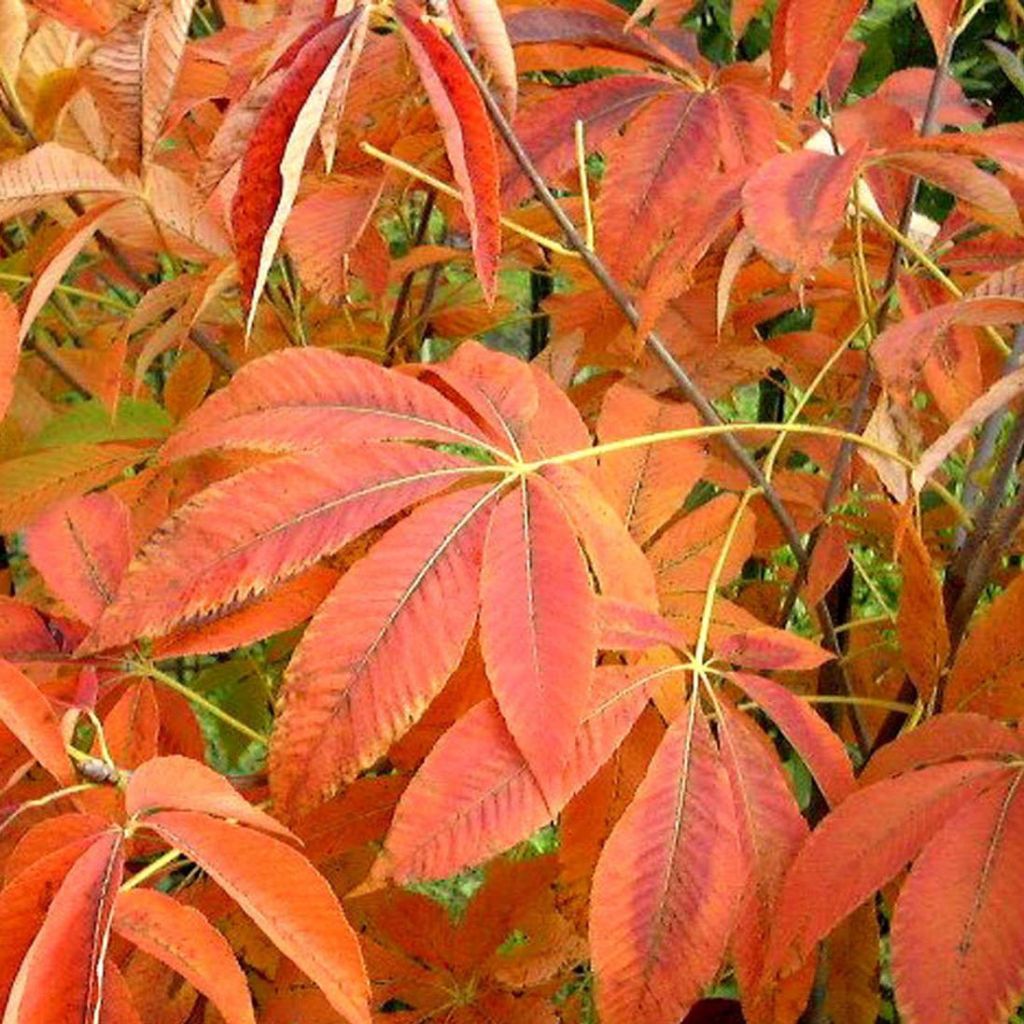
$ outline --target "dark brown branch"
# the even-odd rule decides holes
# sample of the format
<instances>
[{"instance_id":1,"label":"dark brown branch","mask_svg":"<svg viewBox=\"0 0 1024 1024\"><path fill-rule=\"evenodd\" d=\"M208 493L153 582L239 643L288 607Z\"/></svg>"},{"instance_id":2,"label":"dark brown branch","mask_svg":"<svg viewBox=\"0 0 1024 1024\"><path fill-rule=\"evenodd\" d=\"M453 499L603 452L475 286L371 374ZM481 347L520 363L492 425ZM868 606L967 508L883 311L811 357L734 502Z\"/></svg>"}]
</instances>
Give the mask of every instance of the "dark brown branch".
<instances>
[{"instance_id":1,"label":"dark brown branch","mask_svg":"<svg viewBox=\"0 0 1024 1024\"><path fill-rule=\"evenodd\" d=\"M390 323L385 345L385 361L388 362L393 357L401 332L415 277L415 271L411 270L405 275L401 284ZM436 201L436 191L431 189L427 192L413 241L413 246L417 247L425 241L429 227L429 223Z\"/></svg>"}]
</instances>

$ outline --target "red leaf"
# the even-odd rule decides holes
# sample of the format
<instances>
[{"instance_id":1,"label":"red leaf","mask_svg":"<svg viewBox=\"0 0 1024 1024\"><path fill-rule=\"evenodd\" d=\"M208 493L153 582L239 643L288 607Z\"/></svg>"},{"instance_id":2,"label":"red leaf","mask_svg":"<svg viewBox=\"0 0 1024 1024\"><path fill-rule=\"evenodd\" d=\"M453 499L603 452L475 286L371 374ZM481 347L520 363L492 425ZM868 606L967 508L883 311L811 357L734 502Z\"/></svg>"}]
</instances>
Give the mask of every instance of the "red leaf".
<instances>
[{"instance_id":1,"label":"red leaf","mask_svg":"<svg viewBox=\"0 0 1024 1024\"><path fill-rule=\"evenodd\" d=\"M141 635L152 636L265 591L268 586L303 569L400 510L453 484L469 465L463 460L424 448L401 445L363 446L341 442L260 465L203 491L177 512L133 561L114 602L103 614L84 649L94 650L119 644Z\"/></svg>"},{"instance_id":2,"label":"red leaf","mask_svg":"<svg viewBox=\"0 0 1024 1024\"><path fill-rule=\"evenodd\" d=\"M854 793L828 815L803 845L785 879L777 905L774 931L766 956L766 971L787 974L798 967L835 926L873 894L891 881L918 853L953 814L1007 777L1008 771L996 763L976 761L942 765L888 779Z\"/></svg>"},{"instance_id":3,"label":"red leaf","mask_svg":"<svg viewBox=\"0 0 1024 1024\"><path fill-rule=\"evenodd\" d=\"M219 447L281 452L300 450L339 440L357 441L415 439L470 445L486 442L486 435L454 404L410 376L386 370L366 360L319 348L290 349L268 355L243 366L227 385L205 402L165 444L160 455L170 461Z\"/></svg>"},{"instance_id":4,"label":"red leaf","mask_svg":"<svg viewBox=\"0 0 1024 1024\"><path fill-rule=\"evenodd\" d=\"M762 165L751 177L743 188L743 216L758 248L775 266L800 280L826 261L835 237L841 228L849 194L855 180L867 144L861 143L840 157L807 150L802 150L779 155Z\"/></svg>"},{"instance_id":5,"label":"red leaf","mask_svg":"<svg viewBox=\"0 0 1024 1024\"><path fill-rule=\"evenodd\" d=\"M597 983L597 1004L602 1022L621 1024L641 1020L656 1024L675 1024L699 998L720 966L732 926L742 880L729 782L702 714L692 704L670 725L633 800L606 843L596 869L591 900L590 940Z\"/></svg>"},{"instance_id":6,"label":"red leaf","mask_svg":"<svg viewBox=\"0 0 1024 1024\"><path fill-rule=\"evenodd\" d=\"M286 674L281 711L276 721L271 748L270 776L278 812L291 817L310 809L375 762L421 714L459 664L476 621L482 548L495 489L479 486L430 503L401 522L348 571L316 615L295 652Z\"/></svg>"},{"instance_id":7,"label":"red leaf","mask_svg":"<svg viewBox=\"0 0 1024 1024\"><path fill-rule=\"evenodd\" d=\"M5 1016L6 1020L28 1024L94 1024L100 1009L104 962L109 936L114 900L122 879L124 834L119 830L111 830L92 844L77 860L67 873L48 911L44 922L26 954L13 985Z\"/></svg>"},{"instance_id":8,"label":"red leaf","mask_svg":"<svg viewBox=\"0 0 1024 1024\"><path fill-rule=\"evenodd\" d=\"M664 668L605 666L595 671L593 696L574 739L574 747L566 767L549 786L550 795L543 794L493 700L485 700L464 715L436 743L400 800L377 873L403 884L412 880L443 878L480 863L522 841L547 824L613 753L643 710L648 694L665 674Z\"/></svg>"},{"instance_id":9,"label":"red leaf","mask_svg":"<svg viewBox=\"0 0 1024 1024\"><path fill-rule=\"evenodd\" d=\"M197 909L183 905L168 895L154 890L135 889L118 893L115 904L113 926L118 935L169 966L207 996L229 1024L256 1024L246 980L230 947L223 937Z\"/></svg>"},{"instance_id":10,"label":"red leaf","mask_svg":"<svg viewBox=\"0 0 1024 1024\"><path fill-rule=\"evenodd\" d=\"M901 1019L911 1024L1002 1024L1024 996L1024 918L1007 910L1022 905L1024 885L1019 867L1024 853L1024 801L1021 797L1022 772L1018 772L966 805L945 824L919 856L899 896L892 925L892 968Z\"/></svg>"},{"instance_id":11,"label":"red leaf","mask_svg":"<svg viewBox=\"0 0 1024 1024\"><path fill-rule=\"evenodd\" d=\"M147 817L146 824L203 868L229 894L287 957L319 986L333 1007L353 1024L369 1024L368 985L358 941L330 887L301 854L264 834L191 812L167 811Z\"/></svg>"},{"instance_id":12,"label":"red leaf","mask_svg":"<svg viewBox=\"0 0 1024 1024\"><path fill-rule=\"evenodd\" d=\"M62 785L71 785L74 779L60 726L49 702L31 680L7 661L0 659L0 720L28 750L32 756Z\"/></svg>"},{"instance_id":13,"label":"red leaf","mask_svg":"<svg viewBox=\"0 0 1024 1024\"><path fill-rule=\"evenodd\" d=\"M834 656L811 641L787 631L766 626L723 638L715 643L715 655L723 659L750 668L766 670L810 670L816 668Z\"/></svg>"},{"instance_id":14,"label":"red leaf","mask_svg":"<svg viewBox=\"0 0 1024 1024\"><path fill-rule=\"evenodd\" d=\"M247 335L251 330L259 299L297 192L305 160L328 102L332 85L348 52L352 27L365 9L361 7L346 16L332 20L302 47L271 100L266 104L256 122L241 165L240 180L245 184L236 191L230 215L238 256L243 299L247 309Z\"/></svg>"},{"instance_id":15,"label":"red leaf","mask_svg":"<svg viewBox=\"0 0 1024 1024\"><path fill-rule=\"evenodd\" d=\"M500 226L499 183L500 177L497 149L488 114L474 83L451 47L433 26L421 20L419 8L406 0L395 8L400 27L442 131L448 156L470 225L477 274L486 302L493 305L496 293L501 239Z\"/></svg>"},{"instance_id":16,"label":"red leaf","mask_svg":"<svg viewBox=\"0 0 1024 1024\"><path fill-rule=\"evenodd\" d=\"M596 612L586 564L570 524L566 521L548 484L527 477L500 501L491 520L485 548L481 584L480 643L494 695L511 732L546 795L555 793L559 776L569 757L589 693L597 642Z\"/></svg>"},{"instance_id":17,"label":"red leaf","mask_svg":"<svg viewBox=\"0 0 1024 1024\"><path fill-rule=\"evenodd\" d=\"M864 6L864 0L790 0L784 25L785 37L786 63L793 79L793 107L795 113L801 113L826 80L831 66L840 54L841 46Z\"/></svg>"},{"instance_id":18,"label":"red leaf","mask_svg":"<svg viewBox=\"0 0 1024 1024\"><path fill-rule=\"evenodd\" d=\"M125 794L125 805L129 816L164 810L196 812L234 820L240 823L284 836L291 836L290 831L265 812L249 804L226 779L202 763L182 756L166 756L150 760L133 772Z\"/></svg>"},{"instance_id":19,"label":"red leaf","mask_svg":"<svg viewBox=\"0 0 1024 1024\"><path fill-rule=\"evenodd\" d=\"M738 980L745 1009L756 1011L765 949L779 887L792 860L808 833L785 772L768 738L749 718L736 710L727 699L717 702L719 745L730 782L741 852L747 874L747 881L740 900L738 923L733 942ZM757 1012L747 1012L750 1020L760 1019Z\"/></svg>"},{"instance_id":20,"label":"red leaf","mask_svg":"<svg viewBox=\"0 0 1024 1024\"><path fill-rule=\"evenodd\" d=\"M50 590L85 624L94 625L107 605L112 601L131 556L130 520L127 508L113 494L101 492L72 499L52 507L26 531L25 538L29 556Z\"/></svg>"},{"instance_id":21,"label":"red leaf","mask_svg":"<svg viewBox=\"0 0 1024 1024\"><path fill-rule=\"evenodd\" d=\"M497 87L504 100L505 107L511 119L516 112L518 84L514 53L500 8L496 0L455 0L455 7L466 22L483 55L494 72Z\"/></svg>"},{"instance_id":22,"label":"red leaf","mask_svg":"<svg viewBox=\"0 0 1024 1024\"><path fill-rule=\"evenodd\" d=\"M754 675L739 672L730 674L729 678L761 706L777 725L808 767L829 804L835 808L855 787L852 768L843 743L818 714L805 702L777 682Z\"/></svg>"}]
</instances>

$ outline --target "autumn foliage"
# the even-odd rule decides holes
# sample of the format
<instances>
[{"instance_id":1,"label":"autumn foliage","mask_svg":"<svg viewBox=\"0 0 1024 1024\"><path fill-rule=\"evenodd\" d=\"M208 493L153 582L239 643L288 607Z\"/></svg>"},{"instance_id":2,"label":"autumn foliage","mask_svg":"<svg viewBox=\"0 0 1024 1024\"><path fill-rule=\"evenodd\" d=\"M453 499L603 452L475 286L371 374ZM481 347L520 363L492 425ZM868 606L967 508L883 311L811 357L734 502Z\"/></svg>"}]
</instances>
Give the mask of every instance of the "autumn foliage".
<instances>
[{"instance_id":1,"label":"autumn foliage","mask_svg":"<svg viewBox=\"0 0 1024 1024\"><path fill-rule=\"evenodd\" d=\"M977 87L986 65L1024 90L1024 68L998 39L960 59L980 25L1005 39L1020 26L948 0L899 7L931 59L881 70L870 40L890 8L857 0L641 1L421 0L0 0L0 1002L3 1024L674 1024L678 1023L1006 1024L1024 998L1024 574L1024 486L1017 473L1024 445L1024 131Z\"/></svg>"}]
</instances>

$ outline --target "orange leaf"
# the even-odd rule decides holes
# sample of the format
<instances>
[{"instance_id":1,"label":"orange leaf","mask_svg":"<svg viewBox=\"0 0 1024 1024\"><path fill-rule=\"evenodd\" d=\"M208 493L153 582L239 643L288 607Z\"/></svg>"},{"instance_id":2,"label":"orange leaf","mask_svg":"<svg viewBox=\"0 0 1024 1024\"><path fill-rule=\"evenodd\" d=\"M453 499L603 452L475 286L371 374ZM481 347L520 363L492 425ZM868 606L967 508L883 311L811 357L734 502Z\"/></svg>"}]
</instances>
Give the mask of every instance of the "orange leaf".
<instances>
[{"instance_id":1,"label":"orange leaf","mask_svg":"<svg viewBox=\"0 0 1024 1024\"><path fill-rule=\"evenodd\" d=\"M411 880L444 878L478 864L529 837L553 817L614 752L643 710L648 694L666 672L662 668L603 666L595 671L593 697L574 739L574 748L551 796L542 793L493 700L485 700L465 714L435 745L400 800L377 873L403 883Z\"/></svg>"},{"instance_id":2,"label":"orange leaf","mask_svg":"<svg viewBox=\"0 0 1024 1024\"><path fill-rule=\"evenodd\" d=\"M796 280L801 280L827 260L835 237L842 227L847 201L866 148L866 143L860 143L842 156L833 156L808 150L801 150L776 156L760 166L743 188L743 217L757 247L778 269L791 273Z\"/></svg>"},{"instance_id":3,"label":"orange leaf","mask_svg":"<svg viewBox=\"0 0 1024 1024\"><path fill-rule=\"evenodd\" d=\"M586 564L572 529L562 513L548 483L527 477L500 501L492 517L485 546L481 585L480 643L493 692L510 730L545 794L553 796L561 772L570 755L589 692L597 643L596 612Z\"/></svg>"},{"instance_id":4,"label":"orange leaf","mask_svg":"<svg viewBox=\"0 0 1024 1024\"><path fill-rule=\"evenodd\" d=\"M124 834L118 829L110 831L93 842L67 872L50 906L43 924L27 952L13 984L4 1019L12 1024L93 1024L99 1014L104 967L114 902L122 878Z\"/></svg>"},{"instance_id":5,"label":"orange leaf","mask_svg":"<svg viewBox=\"0 0 1024 1024\"><path fill-rule=\"evenodd\" d=\"M481 554L495 489L479 486L433 501L397 525L343 576L304 634L288 668L271 747L270 776L277 809L290 817L307 811L372 764L415 722L458 666L476 621Z\"/></svg>"},{"instance_id":6,"label":"orange leaf","mask_svg":"<svg viewBox=\"0 0 1024 1024\"><path fill-rule=\"evenodd\" d=\"M795 113L801 113L826 80L831 66L840 54L841 46L864 6L864 0L790 0L784 22L786 64L793 78L793 107Z\"/></svg>"},{"instance_id":7,"label":"orange leaf","mask_svg":"<svg viewBox=\"0 0 1024 1024\"><path fill-rule=\"evenodd\" d=\"M151 759L132 773L125 795L126 810L130 816L165 810L197 812L235 820L243 824L281 835L291 837L290 831L265 812L249 804L226 779L202 763L182 756L168 756Z\"/></svg>"},{"instance_id":8,"label":"orange leaf","mask_svg":"<svg viewBox=\"0 0 1024 1024\"><path fill-rule=\"evenodd\" d=\"M946 665L950 649L941 585L932 566L931 558L919 534L912 528L904 531L899 552L899 563L904 577L897 620L897 629L903 661L907 672L924 702L928 701Z\"/></svg>"},{"instance_id":9,"label":"orange leaf","mask_svg":"<svg viewBox=\"0 0 1024 1024\"><path fill-rule=\"evenodd\" d=\"M490 306L495 300L501 241L499 191L500 178L496 145L488 114L474 83L451 47L433 26L421 20L419 8L407 0L402 0L396 9L400 27L442 131L448 158L461 193L471 231L476 270L485 299Z\"/></svg>"},{"instance_id":10,"label":"orange leaf","mask_svg":"<svg viewBox=\"0 0 1024 1024\"><path fill-rule=\"evenodd\" d=\"M7 661L0 659L0 719L43 767L62 785L70 785L74 779L60 726L49 702L31 680Z\"/></svg>"},{"instance_id":11,"label":"orange leaf","mask_svg":"<svg viewBox=\"0 0 1024 1024\"><path fill-rule=\"evenodd\" d=\"M599 462L598 480L602 491L638 543L645 543L678 512L686 497L702 475L707 459L706 448L697 440L682 440L636 447L603 455ZM605 396L596 428L598 440L603 444L637 436L698 426L699 419L693 407L657 401L638 389L616 383Z\"/></svg>"},{"instance_id":12,"label":"orange leaf","mask_svg":"<svg viewBox=\"0 0 1024 1024\"><path fill-rule=\"evenodd\" d=\"M892 924L892 967L900 1018L911 1024L1002 1024L1024 996L1024 918L1006 910L1021 905L1024 894L1020 866L1024 851L1024 799L1020 798L1023 774L1019 770L966 805L942 827L920 855L900 893Z\"/></svg>"},{"instance_id":13,"label":"orange leaf","mask_svg":"<svg viewBox=\"0 0 1024 1024\"><path fill-rule=\"evenodd\" d=\"M256 1024L245 977L225 939L197 909L183 905L166 894L154 890L134 889L119 893L115 901L113 927L115 932L145 952L167 964L209 998L229 1024Z\"/></svg>"},{"instance_id":14,"label":"orange leaf","mask_svg":"<svg viewBox=\"0 0 1024 1024\"><path fill-rule=\"evenodd\" d=\"M486 435L454 404L411 377L384 369L368 361L319 348L292 348L255 360L241 368L227 385L205 402L164 445L160 456L169 461L219 447L278 452L299 450L338 440L354 441L412 439L474 445L486 440Z\"/></svg>"},{"instance_id":15,"label":"orange leaf","mask_svg":"<svg viewBox=\"0 0 1024 1024\"><path fill-rule=\"evenodd\" d=\"M780 684L768 679L747 673L730 673L729 678L759 704L780 729L810 770L828 803L834 807L842 802L855 787L851 764L842 741L810 706Z\"/></svg>"},{"instance_id":16,"label":"orange leaf","mask_svg":"<svg viewBox=\"0 0 1024 1024\"><path fill-rule=\"evenodd\" d=\"M112 493L100 492L73 499L53 506L25 532L25 538L30 560L39 571L50 590L85 624L94 625L113 598L131 556L130 520L127 508Z\"/></svg>"},{"instance_id":17,"label":"orange leaf","mask_svg":"<svg viewBox=\"0 0 1024 1024\"><path fill-rule=\"evenodd\" d=\"M699 998L718 970L725 952L743 879L728 779L700 710L690 704L669 727L633 800L606 843L596 868L591 900L590 941L597 982L597 1004L602 1022L621 1024L643 1020L655 1024L676 1024Z\"/></svg>"},{"instance_id":18,"label":"orange leaf","mask_svg":"<svg viewBox=\"0 0 1024 1024\"><path fill-rule=\"evenodd\" d=\"M778 899L774 930L766 955L766 971L788 973L799 966L838 923L891 880L918 854L943 824L959 810L1008 777L1008 771L998 762L970 761L933 767L884 780L854 793L828 815L801 848L786 877Z\"/></svg>"},{"instance_id":19,"label":"orange leaf","mask_svg":"<svg viewBox=\"0 0 1024 1024\"><path fill-rule=\"evenodd\" d=\"M152 636L262 592L266 587L303 569L396 512L453 484L468 466L463 460L427 449L396 444L370 447L341 442L260 465L205 490L183 507L137 556L125 577L115 602L107 608L87 643L88 650L114 646L141 635Z\"/></svg>"},{"instance_id":20,"label":"orange leaf","mask_svg":"<svg viewBox=\"0 0 1024 1024\"><path fill-rule=\"evenodd\" d=\"M723 659L750 668L765 670L810 670L816 668L834 656L811 641L792 633L772 627L766 626L731 635L715 642L715 655Z\"/></svg>"},{"instance_id":21,"label":"orange leaf","mask_svg":"<svg viewBox=\"0 0 1024 1024\"><path fill-rule=\"evenodd\" d=\"M319 986L333 1007L352 1024L369 1024L368 983L357 938L329 886L303 856L288 846L258 832L185 811L163 811L146 819L146 824L203 868L245 911L276 946Z\"/></svg>"},{"instance_id":22,"label":"orange leaf","mask_svg":"<svg viewBox=\"0 0 1024 1024\"><path fill-rule=\"evenodd\" d=\"M0 293L0 421L4 418L13 396L20 352L21 334L18 313L14 304L6 293Z\"/></svg>"}]
</instances>

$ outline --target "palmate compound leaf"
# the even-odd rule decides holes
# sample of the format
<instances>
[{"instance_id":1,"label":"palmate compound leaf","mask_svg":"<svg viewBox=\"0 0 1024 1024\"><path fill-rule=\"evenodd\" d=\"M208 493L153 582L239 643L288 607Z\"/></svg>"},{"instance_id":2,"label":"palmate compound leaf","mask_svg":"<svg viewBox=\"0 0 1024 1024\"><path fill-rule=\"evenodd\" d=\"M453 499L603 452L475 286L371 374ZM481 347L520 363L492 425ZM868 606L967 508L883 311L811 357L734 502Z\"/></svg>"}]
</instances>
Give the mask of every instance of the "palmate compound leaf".
<instances>
[{"instance_id":1,"label":"palmate compound leaf","mask_svg":"<svg viewBox=\"0 0 1024 1024\"><path fill-rule=\"evenodd\" d=\"M818 943L849 914L898 875L957 811L1006 780L1013 771L996 761L967 761L940 765L886 779L850 795L822 821L801 848L787 874L777 901L774 928L766 953L765 977L787 976L802 965Z\"/></svg>"},{"instance_id":2,"label":"palmate compound leaf","mask_svg":"<svg viewBox=\"0 0 1024 1024\"><path fill-rule=\"evenodd\" d=\"M104 970L114 903L122 878L124 834L120 829L111 829L93 842L68 870L48 910L43 924L28 950L14 981L3 1019L4 1024L93 1024L99 1018Z\"/></svg>"},{"instance_id":3,"label":"palmate compound leaf","mask_svg":"<svg viewBox=\"0 0 1024 1024\"><path fill-rule=\"evenodd\" d=\"M408 375L391 372L367 360L317 348L292 348L266 356L243 366L226 385L194 412L162 448L161 456L169 461L218 447L254 449L273 452L298 450L337 440L363 441L393 439L415 439L473 446L487 443L485 434L460 409L437 392Z\"/></svg>"},{"instance_id":4,"label":"palmate compound leaf","mask_svg":"<svg viewBox=\"0 0 1024 1024\"><path fill-rule=\"evenodd\" d=\"M157 890L134 889L120 892L115 900L113 926L116 934L166 964L206 995L223 1016L227 1024L256 1024L246 979L228 943L201 912Z\"/></svg>"},{"instance_id":5,"label":"palmate compound leaf","mask_svg":"<svg viewBox=\"0 0 1024 1024\"><path fill-rule=\"evenodd\" d=\"M625 1024L641 1020L656 1024L675 1024L700 997L720 966L733 925L743 878L730 783L700 708L690 703L668 729L633 800L606 843L595 871L591 902L590 941L597 984L597 1004L602 1024Z\"/></svg>"},{"instance_id":6,"label":"palmate compound leaf","mask_svg":"<svg viewBox=\"0 0 1024 1024\"><path fill-rule=\"evenodd\" d=\"M649 693L676 667L608 665L596 669L590 700L575 738L572 753L549 797L543 793L508 729L495 700L483 700L456 722L435 745L401 798L375 876L400 882L443 878L479 864L527 838L552 819L613 754L643 710Z\"/></svg>"},{"instance_id":7,"label":"palmate compound leaf","mask_svg":"<svg viewBox=\"0 0 1024 1024\"><path fill-rule=\"evenodd\" d=\"M367 446L341 442L259 465L207 489L189 502L155 535L130 566L114 603L106 610L85 646L93 650L121 644L139 636L154 636L192 619L221 609L303 569L404 508L448 487L475 467L463 459L428 449L399 444Z\"/></svg>"},{"instance_id":8,"label":"palmate compound leaf","mask_svg":"<svg viewBox=\"0 0 1024 1024\"><path fill-rule=\"evenodd\" d=\"M1024 920L1018 910L1024 901L1024 877L1019 870L1024 853L1024 773L1019 768L952 816L919 855L898 899L892 926L893 974L900 1017L910 1024L1002 1024L1024 998Z\"/></svg>"},{"instance_id":9,"label":"palmate compound leaf","mask_svg":"<svg viewBox=\"0 0 1024 1024\"><path fill-rule=\"evenodd\" d=\"M560 788L559 779L571 753L590 690L597 643L597 615L587 565L575 534L548 482L535 478L523 478L501 499L491 519L486 541L481 578L480 644L492 690L508 726L545 795L554 800Z\"/></svg>"},{"instance_id":10,"label":"palmate compound leaf","mask_svg":"<svg viewBox=\"0 0 1024 1024\"><path fill-rule=\"evenodd\" d=\"M497 148L489 117L475 85L453 50L435 27L421 20L421 9L409 0L399 0L395 10L402 33L443 133L446 151L459 189L470 226L476 270L485 299L490 305L495 299L501 240L499 193L500 179Z\"/></svg>"},{"instance_id":11,"label":"palmate compound leaf","mask_svg":"<svg viewBox=\"0 0 1024 1024\"><path fill-rule=\"evenodd\" d=\"M145 819L146 825L200 866L230 895L286 957L318 985L332 1006L350 1024L369 1024L369 987L358 941L328 883L301 854L285 844L259 832L189 811L161 811Z\"/></svg>"},{"instance_id":12,"label":"palmate compound leaf","mask_svg":"<svg viewBox=\"0 0 1024 1024\"><path fill-rule=\"evenodd\" d=\"M480 486L434 500L398 524L345 574L317 613L292 657L284 682L282 706L277 718L271 744L270 777L276 810L290 819L334 794L339 785L374 763L421 714L458 666L476 621L483 542L497 493L496 487Z\"/></svg>"},{"instance_id":13,"label":"palmate compound leaf","mask_svg":"<svg viewBox=\"0 0 1024 1024\"><path fill-rule=\"evenodd\" d=\"M241 165L240 181L244 183L236 192L231 212L243 297L248 309L247 332L251 331L257 305L289 213L297 195L305 160L329 101L334 82L350 52L352 30L357 20L365 16L365 8L359 7L343 17L332 19L305 43L257 120Z\"/></svg>"}]
</instances>

